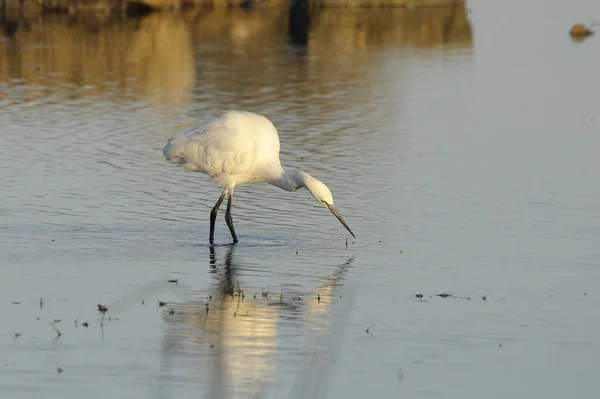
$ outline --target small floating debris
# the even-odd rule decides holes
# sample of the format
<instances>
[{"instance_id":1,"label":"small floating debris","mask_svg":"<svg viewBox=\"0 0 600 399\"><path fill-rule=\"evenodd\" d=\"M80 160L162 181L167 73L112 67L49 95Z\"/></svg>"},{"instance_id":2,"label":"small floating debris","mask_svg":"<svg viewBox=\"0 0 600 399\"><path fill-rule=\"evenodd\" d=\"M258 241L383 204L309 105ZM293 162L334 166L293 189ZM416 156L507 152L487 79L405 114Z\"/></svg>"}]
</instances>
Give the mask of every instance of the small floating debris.
<instances>
[{"instance_id":1,"label":"small floating debris","mask_svg":"<svg viewBox=\"0 0 600 399\"><path fill-rule=\"evenodd\" d=\"M416 294L415 297L421 299L423 298L423 294Z\"/></svg>"},{"instance_id":2,"label":"small floating debris","mask_svg":"<svg viewBox=\"0 0 600 399\"><path fill-rule=\"evenodd\" d=\"M57 373L60 374L64 371L63 368L59 367L57 367Z\"/></svg>"},{"instance_id":3,"label":"small floating debris","mask_svg":"<svg viewBox=\"0 0 600 399\"><path fill-rule=\"evenodd\" d=\"M55 340L59 338L62 334L60 330L53 324L55 323L49 323L49 324L55 331L57 335L56 334Z\"/></svg>"},{"instance_id":4,"label":"small floating debris","mask_svg":"<svg viewBox=\"0 0 600 399\"><path fill-rule=\"evenodd\" d=\"M237 288L237 296L239 301L243 300L245 297L244 291L242 290L241 290L240 286L239 281L236 282Z\"/></svg>"},{"instance_id":5,"label":"small floating debris","mask_svg":"<svg viewBox=\"0 0 600 399\"><path fill-rule=\"evenodd\" d=\"M20 333L14 333L14 338L15 340L21 336L23 334L19 332Z\"/></svg>"},{"instance_id":6,"label":"small floating debris","mask_svg":"<svg viewBox=\"0 0 600 399\"><path fill-rule=\"evenodd\" d=\"M481 297L483 298L482 299L485 301L487 300L487 296L485 295Z\"/></svg>"},{"instance_id":7,"label":"small floating debris","mask_svg":"<svg viewBox=\"0 0 600 399\"><path fill-rule=\"evenodd\" d=\"M13 301L12 304L16 305L21 304L21 302L15 301Z\"/></svg>"},{"instance_id":8,"label":"small floating debris","mask_svg":"<svg viewBox=\"0 0 600 399\"><path fill-rule=\"evenodd\" d=\"M373 335L370 331L372 327L373 329L374 325L375 324L371 324L365 331L366 333L371 335L372 337Z\"/></svg>"},{"instance_id":9,"label":"small floating debris","mask_svg":"<svg viewBox=\"0 0 600 399\"><path fill-rule=\"evenodd\" d=\"M178 284L178 279L171 279L166 282L170 283Z\"/></svg>"},{"instance_id":10,"label":"small floating debris","mask_svg":"<svg viewBox=\"0 0 600 399\"><path fill-rule=\"evenodd\" d=\"M105 313L109 310L108 309L105 305L99 304L97 306L98 311L104 314Z\"/></svg>"},{"instance_id":11,"label":"small floating debris","mask_svg":"<svg viewBox=\"0 0 600 399\"><path fill-rule=\"evenodd\" d=\"M40 306L40 310L42 310L43 306L43 298L40 298L40 303L39 301Z\"/></svg>"},{"instance_id":12,"label":"small floating debris","mask_svg":"<svg viewBox=\"0 0 600 399\"><path fill-rule=\"evenodd\" d=\"M163 307L169 302L166 302L159 300L155 298L153 299L157 300L158 305L159 307Z\"/></svg>"},{"instance_id":13,"label":"small floating debris","mask_svg":"<svg viewBox=\"0 0 600 399\"><path fill-rule=\"evenodd\" d=\"M437 294L438 297L446 298L448 297L452 297L452 295L447 293L440 293L442 294Z\"/></svg>"},{"instance_id":14,"label":"small floating debris","mask_svg":"<svg viewBox=\"0 0 600 399\"><path fill-rule=\"evenodd\" d=\"M89 323L86 321L82 323L82 326L86 328L90 327L89 326Z\"/></svg>"},{"instance_id":15,"label":"small floating debris","mask_svg":"<svg viewBox=\"0 0 600 399\"><path fill-rule=\"evenodd\" d=\"M569 32L572 38L577 41L581 41L585 39L585 38L594 34L594 32L589 29L584 25L580 23L578 23L573 26Z\"/></svg>"}]
</instances>

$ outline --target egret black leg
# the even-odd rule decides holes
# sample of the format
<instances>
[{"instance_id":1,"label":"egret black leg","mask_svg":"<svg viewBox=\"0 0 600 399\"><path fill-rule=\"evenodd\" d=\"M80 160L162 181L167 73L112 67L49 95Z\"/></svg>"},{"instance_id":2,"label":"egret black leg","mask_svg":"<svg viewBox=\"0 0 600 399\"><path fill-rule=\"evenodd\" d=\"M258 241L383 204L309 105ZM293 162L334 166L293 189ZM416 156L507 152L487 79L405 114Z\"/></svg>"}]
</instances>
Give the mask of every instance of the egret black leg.
<instances>
[{"instance_id":1,"label":"egret black leg","mask_svg":"<svg viewBox=\"0 0 600 399\"><path fill-rule=\"evenodd\" d=\"M225 219L228 226L233 239L234 244L238 242L237 236L234 228L231 213L232 194L233 193L229 192L227 207L225 215Z\"/></svg>"},{"instance_id":2,"label":"egret black leg","mask_svg":"<svg viewBox=\"0 0 600 399\"><path fill-rule=\"evenodd\" d=\"M214 236L215 224L218 211L219 207L220 207L228 191L228 188L225 188L215 205L212 210L210 216L210 231L209 240L210 244L214 244Z\"/></svg>"}]
</instances>

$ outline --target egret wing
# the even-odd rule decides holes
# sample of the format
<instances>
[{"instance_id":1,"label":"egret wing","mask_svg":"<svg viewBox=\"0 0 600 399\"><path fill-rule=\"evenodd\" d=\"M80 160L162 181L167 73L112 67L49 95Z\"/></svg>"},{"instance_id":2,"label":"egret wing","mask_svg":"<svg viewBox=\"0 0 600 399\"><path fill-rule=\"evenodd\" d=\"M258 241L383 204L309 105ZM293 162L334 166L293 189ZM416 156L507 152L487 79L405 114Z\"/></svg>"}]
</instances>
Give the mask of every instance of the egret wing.
<instances>
[{"instance_id":1,"label":"egret wing","mask_svg":"<svg viewBox=\"0 0 600 399\"><path fill-rule=\"evenodd\" d=\"M277 131L271 122L263 116L247 112L237 111L225 112L221 117L191 126L172 137L162 151L170 162L177 163L189 170L202 172L212 177L220 184L227 185L234 185L251 182L266 181L272 171L281 169L279 162L279 141Z\"/></svg>"},{"instance_id":2,"label":"egret wing","mask_svg":"<svg viewBox=\"0 0 600 399\"><path fill-rule=\"evenodd\" d=\"M253 136L243 129L216 120L211 123L197 124L186 129L172 137L167 144L163 152L169 161L180 164L189 170L202 172L213 177L223 173L228 175L245 174L251 172L252 167L256 165L256 156L258 144Z\"/></svg>"}]
</instances>

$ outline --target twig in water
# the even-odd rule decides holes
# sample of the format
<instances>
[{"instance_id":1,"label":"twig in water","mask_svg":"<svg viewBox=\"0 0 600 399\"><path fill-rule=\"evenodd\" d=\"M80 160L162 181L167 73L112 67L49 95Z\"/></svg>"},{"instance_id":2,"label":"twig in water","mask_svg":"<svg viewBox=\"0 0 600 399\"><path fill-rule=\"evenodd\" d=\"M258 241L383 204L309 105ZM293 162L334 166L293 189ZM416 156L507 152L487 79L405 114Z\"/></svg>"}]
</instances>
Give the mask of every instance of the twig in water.
<instances>
[{"instance_id":1,"label":"twig in water","mask_svg":"<svg viewBox=\"0 0 600 399\"><path fill-rule=\"evenodd\" d=\"M49 323L49 324L55 331L57 335L56 334L55 340L59 338L62 334L60 331L61 330L58 330L54 324L55 323Z\"/></svg>"},{"instance_id":2,"label":"twig in water","mask_svg":"<svg viewBox=\"0 0 600 399\"><path fill-rule=\"evenodd\" d=\"M374 327L374 324L371 324L365 331L366 333L371 335L372 337L373 335L370 331L371 328Z\"/></svg>"}]
</instances>

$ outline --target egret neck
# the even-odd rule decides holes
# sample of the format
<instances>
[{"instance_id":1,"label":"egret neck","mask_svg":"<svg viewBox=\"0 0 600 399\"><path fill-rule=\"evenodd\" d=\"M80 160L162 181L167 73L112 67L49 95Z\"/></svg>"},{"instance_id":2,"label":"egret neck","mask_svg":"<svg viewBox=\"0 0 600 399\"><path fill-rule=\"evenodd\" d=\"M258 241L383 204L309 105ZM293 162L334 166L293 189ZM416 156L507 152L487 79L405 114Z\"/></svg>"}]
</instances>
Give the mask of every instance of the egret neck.
<instances>
[{"instance_id":1,"label":"egret neck","mask_svg":"<svg viewBox=\"0 0 600 399\"><path fill-rule=\"evenodd\" d=\"M295 192L299 188L308 188L307 183L308 179L317 180L305 172L300 170L295 170L288 172L282 170L281 173L271 180L269 183L278 187L286 191Z\"/></svg>"},{"instance_id":2,"label":"egret neck","mask_svg":"<svg viewBox=\"0 0 600 399\"><path fill-rule=\"evenodd\" d=\"M356 237L341 215L334 206L331 192L327 186L323 183L309 174L301 170L295 170L290 172L286 172L282 170L280 175L279 175L271 181L269 183L278 187L286 191L295 191L299 188L306 188L314 198L334 214L334 215L352 235L354 237Z\"/></svg>"}]
</instances>

